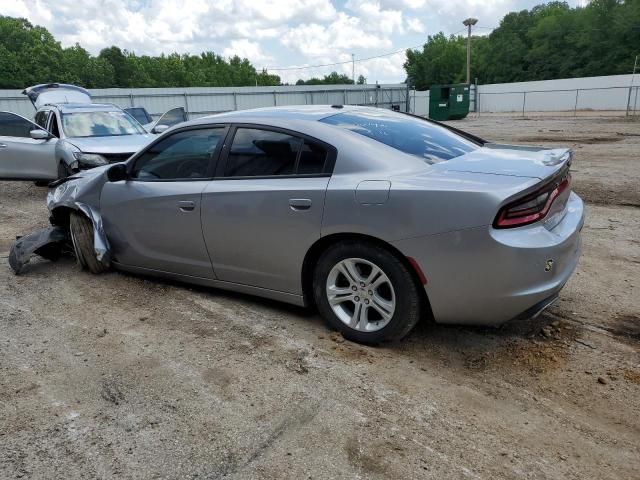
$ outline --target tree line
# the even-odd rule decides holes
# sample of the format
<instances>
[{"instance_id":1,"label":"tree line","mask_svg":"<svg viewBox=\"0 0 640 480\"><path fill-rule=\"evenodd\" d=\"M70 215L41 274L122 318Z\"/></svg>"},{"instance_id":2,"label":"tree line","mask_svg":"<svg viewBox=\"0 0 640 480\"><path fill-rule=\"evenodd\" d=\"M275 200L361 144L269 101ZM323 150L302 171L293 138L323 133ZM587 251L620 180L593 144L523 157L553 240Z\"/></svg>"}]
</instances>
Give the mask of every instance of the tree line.
<instances>
[{"instance_id":1,"label":"tree line","mask_svg":"<svg viewBox=\"0 0 640 480\"><path fill-rule=\"evenodd\" d=\"M558 1L507 14L489 35L472 37L472 78L484 84L627 73L631 72L635 55L640 53L640 0L592 0L587 6L571 8L567 3ZM176 53L156 56L139 55L113 46L104 49L95 57L79 44L64 48L46 28L33 25L25 19L0 16L0 88L21 88L39 83L56 82L77 84L89 88L130 87L179 87L266 86L281 85L281 78L264 70L257 70L247 59L236 56L225 58L213 52L204 52L198 55ZM425 90L434 84L463 82L466 76L466 37L438 33L427 38L422 50L407 50L405 66L408 84ZM297 81L295 85L334 84L354 84L347 75L332 72L324 77ZM361 74L356 83L363 84L367 81Z\"/></svg>"},{"instance_id":2,"label":"tree line","mask_svg":"<svg viewBox=\"0 0 640 480\"><path fill-rule=\"evenodd\" d=\"M481 84L538 80L632 73L635 55L640 54L640 0L592 0L587 6L572 8L565 2L553 2L518 12L509 13L501 21L499 26L486 36L471 36L472 56L471 66L473 82L476 77ZM439 33L429 37L421 50L408 50L405 65L408 83L423 91L434 84L466 82L466 37Z\"/></svg>"},{"instance_id":3,"label":"tree line","mask_svg":"<svg viewBox=\"0 0 640 480\"><path fill-rule=\"evenodd\" d=\"M95 57L78 44L64 49L45 27L35 26L25 19L0 16L0 88L17 89L36 84L53 82L77 84L87 88L133 87L193 87L264 86L282 85L280 77L264 70L258 71L247 59L236 56L227 59L213 52L204 52L199 55L181 54L176 53L156 56L138 55L113 45L102 50ZM297 85L330 84L353 84L348 76L333 72L323 77L297 81ZM358 83L366 83L364 77L360 76Z\"/></svg>"}]
</instances>

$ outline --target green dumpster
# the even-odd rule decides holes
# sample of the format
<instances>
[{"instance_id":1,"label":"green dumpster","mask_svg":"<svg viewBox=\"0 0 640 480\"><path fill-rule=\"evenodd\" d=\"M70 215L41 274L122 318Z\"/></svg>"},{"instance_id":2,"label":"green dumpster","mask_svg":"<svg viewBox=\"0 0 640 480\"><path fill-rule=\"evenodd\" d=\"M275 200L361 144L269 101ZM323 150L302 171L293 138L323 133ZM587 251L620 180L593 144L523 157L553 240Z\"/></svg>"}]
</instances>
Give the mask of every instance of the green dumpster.
<instances>
[{"instance_id":1,"label":"green dumpster","mask_svg":"<svg viewBox=\"0 0 640 480\"><path fill-rule=\"evenodd\" d=\"M469 114L470 100L470 89L468 84L453 84L449 85L433 85L430 87L429 108L429 118L436 120L452 120L465 118Z\"/></svg>"}]
</instances>

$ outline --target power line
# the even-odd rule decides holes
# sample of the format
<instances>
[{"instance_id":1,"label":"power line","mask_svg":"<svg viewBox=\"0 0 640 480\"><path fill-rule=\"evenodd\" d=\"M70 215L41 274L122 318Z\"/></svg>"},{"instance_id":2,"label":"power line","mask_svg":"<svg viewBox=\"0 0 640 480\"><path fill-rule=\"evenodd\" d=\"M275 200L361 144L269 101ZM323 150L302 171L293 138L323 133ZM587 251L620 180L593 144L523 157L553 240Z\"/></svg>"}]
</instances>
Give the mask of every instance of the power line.
<instances>
[{"instance_id":1,"label":"power line","mask_svg":"<svg viewBox=\"0 0 640 480\"><path fill-rule=\"evenodd\" d=\"M353 63L359 63L375 59L391 56L410 49L417 49L423 47L425 43L418 45L404 48L378 55L352 60L348 60L330 63L301 66L273 67L266 67L266 71L287 71L302 70L342 65ZM561 29L562 33L593 31L602 31L607 29L592 28L590 29ZM500 27L496 26L475 26L474 28L494 30ZM515 33L521 31L529 31L530 29L511 29L503 33ZM464 28L449 35L450 36L455 36L467 29ZM640 28L639 26L632 26L631 29Z\"/></svg>"},{"instance_id":2,"label":"power line","mask_svg":"<svg viewBox=\"0 0 640 480\"><path fill-rule=\"evenodd\" d=\"M343 65L352 63L354 60L345 60L345 61L322 64L302 66L274 67L265 67L266 70L271 71L281 71L302 70L307 69ZM423 42L422 44L408 47L382 54L363 58L355 59L355 63L358 63L394 55L407 50L421 48L425 45ZM464 28L450 35L456 35L465 30Z\"/></svg>"},{"instance_id":3,"label":"power line","mask_svg":"<svg viewBox=\"0 0 640 480\"><path fill-rule=\"evenodd\" d=\"M321 67L334 66L352 63L352 60L348 60L344 61L331 63L303 66L277 67L267 67L266 69L270 71L300 70L312 68L317 68ZM394 55L401 52L405 51L408 49L418 48L423 45L411 47L401 49L383 54L359 59L355 59L355 62L358 63L370 60Z\"/></svg>"}]
</instances>

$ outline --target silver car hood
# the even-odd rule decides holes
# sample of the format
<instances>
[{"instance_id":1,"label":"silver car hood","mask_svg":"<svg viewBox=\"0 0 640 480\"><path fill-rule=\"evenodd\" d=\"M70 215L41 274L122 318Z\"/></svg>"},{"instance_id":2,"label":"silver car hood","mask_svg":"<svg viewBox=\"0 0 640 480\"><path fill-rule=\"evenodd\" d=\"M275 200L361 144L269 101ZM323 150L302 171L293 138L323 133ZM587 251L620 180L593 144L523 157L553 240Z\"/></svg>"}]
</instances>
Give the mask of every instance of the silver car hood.
<instances>
[{"instance_id":1,"label":"silver car hood","mask_svg":"<svg viewBox=\"0 0 640 480\"><path fill-rule=\"evenodd\" d=\"M542 147L535 147L487 143L483 147L458 157L453 158L436 166L437 169L453 171L501 175L545 179L559 170L571 160L572 154L571 149L550 149Z\"/></svg>"},{"instance_id":2,"label":"silver car hood","mask_svg":"<svg viewBox=\"0 0 640 480\"><path fill-rule=\"evenodd\" d=\"M101 153L108 154L131 153L135 153L150 142L156 136L149 134L140 134L136 135L109 136L95 137L71 137L65 140L72 144L85 153Z\"/></svg>"}]
</instances>

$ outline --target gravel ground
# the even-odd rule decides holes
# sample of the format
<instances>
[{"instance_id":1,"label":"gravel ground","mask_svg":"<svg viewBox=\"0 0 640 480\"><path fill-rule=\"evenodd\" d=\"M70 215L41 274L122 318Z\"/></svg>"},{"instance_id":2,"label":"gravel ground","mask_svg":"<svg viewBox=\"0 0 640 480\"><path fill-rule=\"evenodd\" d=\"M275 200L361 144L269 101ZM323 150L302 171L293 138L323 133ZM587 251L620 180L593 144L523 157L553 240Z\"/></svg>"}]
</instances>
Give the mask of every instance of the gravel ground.
<instances>
[{"instance_id":1,"label":"gravel ground","mask_svg":"<svg viewBox=\"0 0 640 480\"><path fill-rule=\"evenodd\" d=\"M316 313L252 297L111 272L99 277L80 271L71 258L54 263L36 259L21 277L11 274L6 255L14 236L47 224L46 190L27 183L0 182L0 467L0 478L436 478L517 478L622 479L639 478L640 455L640 124L620 118L480 117L456 123L474 133L498 141L574 147L574 188L587 202L583 258L557 303L536 320L506 324L501 330L421 325L403 342L375 348L349 343L326 327Z\"/></svg>"}]
</instances>

